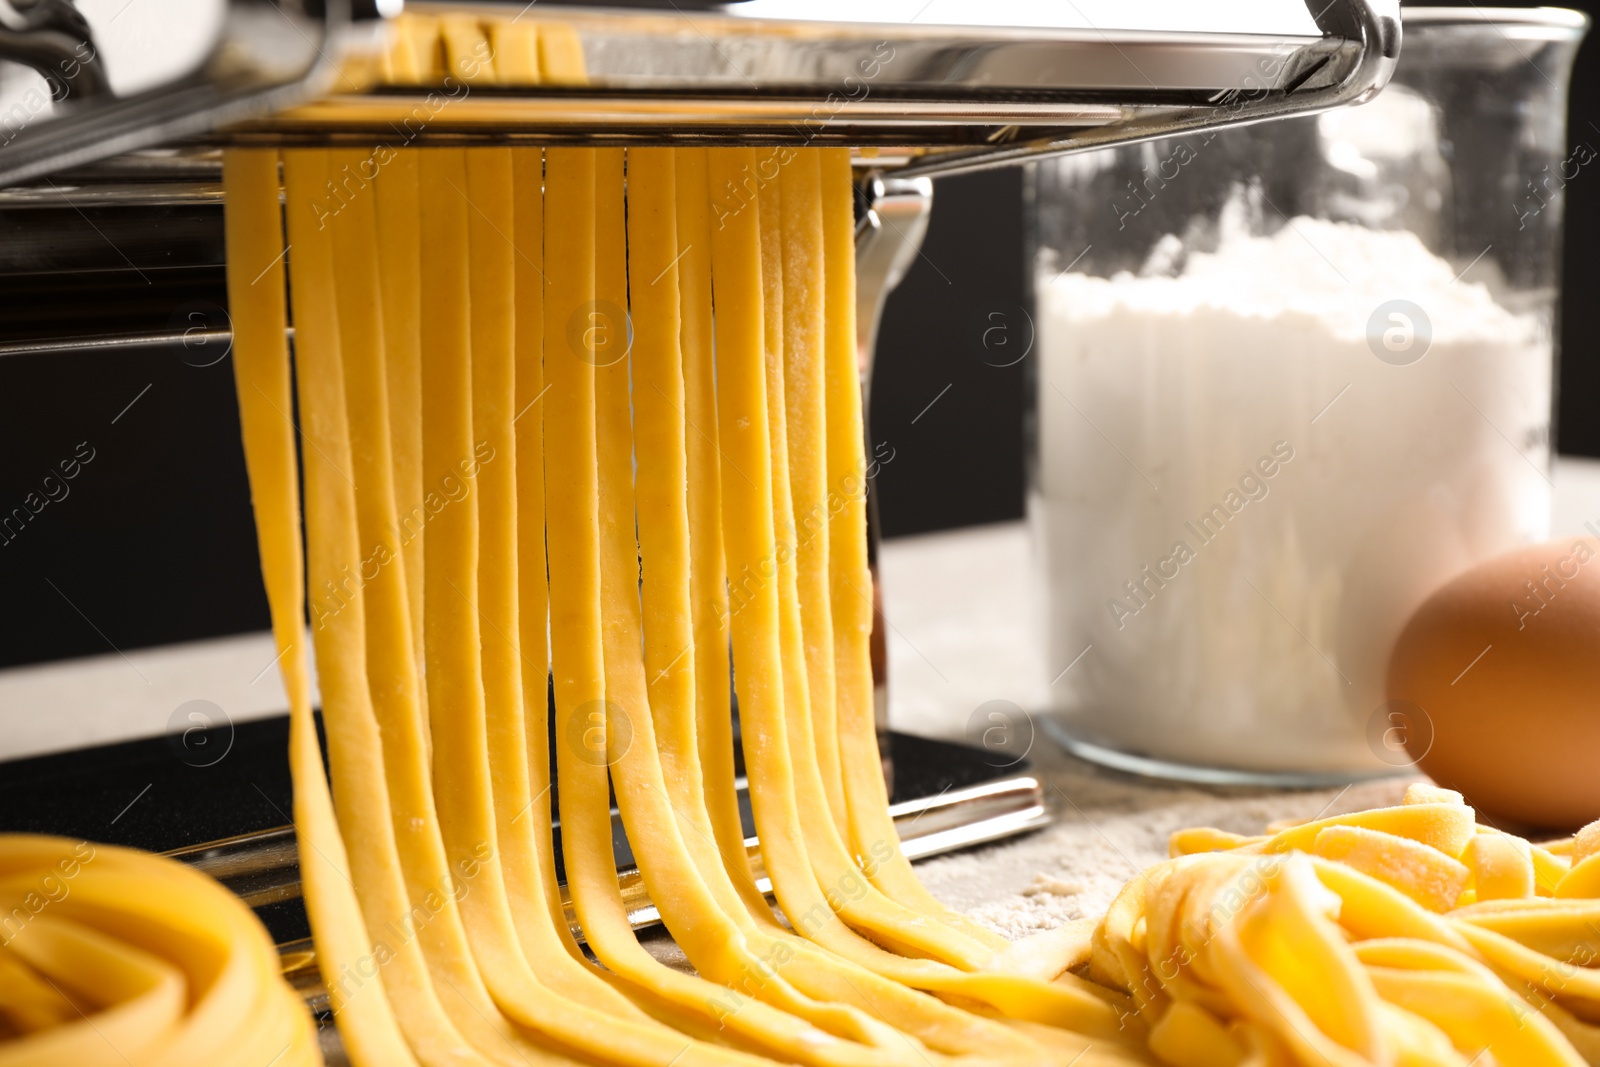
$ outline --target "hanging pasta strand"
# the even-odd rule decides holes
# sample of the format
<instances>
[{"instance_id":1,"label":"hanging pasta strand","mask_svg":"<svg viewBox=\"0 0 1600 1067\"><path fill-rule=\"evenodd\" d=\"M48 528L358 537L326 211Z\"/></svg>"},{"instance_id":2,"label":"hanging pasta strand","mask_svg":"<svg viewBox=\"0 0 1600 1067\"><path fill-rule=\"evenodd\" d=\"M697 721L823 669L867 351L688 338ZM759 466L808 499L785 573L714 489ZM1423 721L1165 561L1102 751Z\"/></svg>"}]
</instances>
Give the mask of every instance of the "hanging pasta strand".
<instances>
[{"instance_id":1,"label":"hanging pasta strand","mask_svg":"<svg viewBox=\"0 0 1600 1067\"><path fill-rule=\"evenodd\" d=\"M688 258L672 225L674 206L667 197L678 173L667 150L638 149L629 151L629 265L634 279L630 297L636 325L631 349L639 546L649 699L667 791L675 817L686 827L680 839L721 912L735 922L759 968L781 977L809 999L861 1009L946 1053L993 1055L1004 1049L1037 1055L1039 1049L992 1025L826 954L774 921L764 899L748 911L718 856L697 758L693 689L696 676L688 604L692 570L684 542L691 542L685 488L688 467L683 399L685 386L676 345L677 262ZM780 1000L825 1027L838 1014L801 1001ZM664 912L670 925L697 920Z\"/></svg>"},{"instance_id":2,"label":"hanging pasta strand","mask_svg":"<svg viewBox=\"0 0 1600 1067\"><path fill-rule=\"evenodd\" d=\"M562 1062L512 1026L501 1013L553 1041L603 1062L652 1062L640 1049L639 1016L619 997L611 1013L593 1007L613 992L567 957L552 932L548 939L574 974L593 983L584 1001L566 1001L540 986L518 954L495 858L484 725L460 714L437 721L441 744L436 754L452 766L454 820L478 836L469 856L451 865L437 830L415 703L401 685L399 694L380 691L377 707L383 730L403 866L415 882L410 920L430 951L437 987L459 1011L462 1032L498 1061L512 1055L517 1062ZM511 385L509 339L462 336L456 352L477 350L482 357L469 363L441 364L430 360L429 451L434 462L449 452L436 446L468 426L470 407L485 410L484 423L509 422L508 404L496 411L494 389ZM386 516L393 507L385 485L384 424L381 368L351 377L367 385L351 395L351 418L377 453L357 472L363 477L357 505L367 532L387 530ZM378 595L399 579L401 562L394 561L363 589L390 625L403 624L399 632L372 631L368 648L374 676L405 682L406 618L396 594ZM361 316L375 306L368 293L341 288L357 348L370 357L376 335ZM478 671L477 661L457 648L434 649L441 683ZM491 175L474 190L487 210L507 209L509 174ZM454 302L443 292L437 316L427 315L431 329L443 333L464 307L459 288ZM453 178L448 155L425 160L428 178L454 187L459 202L466 192ZM447 210L428 231L429 246L460 240ZM463 408L462 366L485 370L472 383L486 402ZM459 460L447 474L470 486L480 472ZM465 903L475 894L480 906L459 915L443 891ZM490 928L497 937L469 946L473 925ZM511 451L504 426L485 424L487 434ZM491 244L479 233L479 250L494 268ZM346 222L335 232L336 249L348 243ZM472 454L480 466L493 458L492 452L479 448ZM358 262L342 263L341 277L353 275ZM504 522L509 516L492 510L487 523ZM559 965L545 972L555 982L564 976ZM435 550L449 547L449 527ZM463 505L473 495L468 491L452 502ZM505 307L495 321L510 324ZM352 209L351 222L360 222L361 212ZM457 894L450 888L459 885L471 891ZM521 699L513 693L519 721ZM504 270L494 276L510 282Z\"/></svg>"},{"instance_id":3,"label":"hanging pasta strand","mask_svg":"<svg viewBox=\"0 0 1600 1067\"><path fill-rule=\"evenodd\" d=\"M782 292L782 363L785 443L793 524L795 528L797 598L802 620L814 751L834 824L848 833L848 816L839 761L832 615L828 595L829 571L829 502L825 412L827 292L824 271L824 228L820 155L817 151L795 151L780 169L781 202L780 209ZM858 854L863 867L873 861Z\"/></svg>"},{"instance_id":4,"label":"hanging pasta strand","mask_svg":"<svg viewBox=\"0 0 1600 1067\"><path fill-rule=\"evenodd\" d=\"M629 153L630 264L639 266L632 297L639 322L633 343L635 447L638 481L638 551L643 569L644 642L652 723L660 727L657 733L636 732L629 756L612 768L626 780L635 773L629 764L635 750L650 761L643 769L647 788L618 795L626 821L631 807L655 807L654 819L679 821L681 836L630 827L630 839L647 841L637 854L642 868L681 872L665 882L661 895L663 917L702 972L839 1034L890 1048L875 1055L896 1057L908 1046L856 1012L867 1012L943 1049L962 1052L991 1051L995 1046L963 1031L938 1004L825 955L774 922L764 903L758 912L748 912L717 856L697 770L689 645L687 531L682 381L677 360L672 267L676 244L671 225L673 170L669 152L635 149ZM631 530L612 532L613 571L631 574L632 536ZM636 633L618 633L614 659L639 646ZM614 482L626 482L625 453L615 457ZM617 397L613 418L620 427L625 410ZM636 674L629 700L641 700ZM656 783L654 763L661 765L663 781Z\"/></svg>"},{"instance_id":5,"label":"hanging pasta strand","mask_svg":"<svg viewBox=\"0 0 1600 1067\"><path fill-rule=\"evenodd\" d=\"M296 370L302 426L309 447L303 455L310 586L324 594L313 606L312 621L336 801L365 922L374 942L367 967L357 966L338 980L347 986L361 986L374 959L380 964L407 1040L424 1063L438 1062L466 1043L434 989L419 941L410 938L391 946L393 924L405 924L411 913L401 856L391 829L393 806L385 774L382 739L375 720L366 677L366 606L355 583L343 584L360 567L361 555L353 488L331 247L333 227L316 226L330 171L327 152L295 149L284 155L286 213L290 243L302 249L290 264L296 326Z\"/></svg>"},{"instance_id":6,"label":"hanging pasta strand","mask_svg":"<svg viewBox=\"0 0 1600 1067\"><path fill-rule=\"evenodd\" d=\"M650 974L654 964L634 940L617 888L611 845L606 763L609 734L605 706L604 654L600 636L600 592L593 358L583 359L595 296L595 152L588 149L551 149L546 156L545 261L562 263L565 269L545 271L544 372L552 401L545 409L545 474L548 553L559 564L549 567L551 667L556 706L556 760L565 869L576 912L591 947L658 1012L671 1011L664 996L637 977ZM691 1041L682 1045L685 1057L702 1055Z\"/></svg>"},{"instance_id":7,"label":"hanging pasta strand","mask_svg":"<svg viewBox=\"0 0 1600 1067\"><path fill-rule=\"evenodd\" d=\"M994 950L1003 947L1003 939L940 903L924 888L906 860L888 812L887 790L878 758L871 655L873 577L868 565L866 541L866 467L860 379L856 358L853 187L848 149L818 149L824 290L823 382L828 522L829 626L833 634L833 664L836 686L834 717L838 756L849 819L849 837L871 880L891 898L944 922Z\"/></svg>"},{"instance_id":8,"label":"hanging pasta strand","mask_svg":"<svg viewBox=\"0 0 1600 1067\"><path fill-rule=\"evenodd\" d=\"M275 150L232 150L224 154L225 222L229 261L243 268L228 271L231 317L236 331L233 356L246 460L278 660L290 704L290 757L303 896L313 931L319 939L318 963L349 1053L354 1062L415 1064L397 1023L380 974L359 991L339 983L371 951L351 881L349 860L336 820L312 713L306 651L304 573L298 479L298 449L292 417L293 391L287 336L286 282L282 263L285 247L279 203L279 160Z\"/></svg>"},{"instance_id":9,"label":"hanging pasta strand","mask_svg":"<svg viewBox=\"0 0 1600 1067\"><path fill-rule=\"evenodd\" d=\"M961 971L934 960L901 956L857 934L836 914L863 898L864 875L836 853L809 855L796 789L796 761L790 750L785 719L783 654L779 628L779 557L774 534L771 457L764 366L760 287L759 201L751 198L720 204L722 226L713 233L713 282L717 299L718 409L723 464L724 534L729 573L747 579L748 600L732 617L733 651L751 793L764 861L785 914L803 935L860 965L916 988L981 1001L1012 1017L1059 1026L1122 1042L1136 1039L1125 1027L1126 1008L1076 983L1046 983L1015 975ZM711 187L736 192L756 174L756 155L747 149L718 149L711 152ZM820 885L812 861L820 859L831 877ZM931 924L920 922L911 937L926 934Z\"/></svg>"},{"instance_id":10,"label":"hanging pasta strand","mask_svg":"<svg viewBox=\"0 0 1600 1067\"><path fill-rule=\"evenodd\" d=\"M824 574L812 562L811 585L813 636L803 630L803 597L799 585L799 545L791 485L785 374L788 336L794 333L797 348L809 347L805 317L786 329L785 311L790 300L784 266L788 260L797 290L793 298L798 316L807 316L806 297L820 298L820 287L798 267L805 236L783 222L793 200L793 214L820 218L820 179L815 152L775 152L757 163L764 300L763 304L776 563L787 738L797 803L801 810L831 812L835 804L821 772L810 690L814 646L833 636L817 595ZM858 865L876 865L891 846L875 841L858 857L850 854L833 819L802 821L807 852L822 886L860 886L828 898L847 923L904 955L926 955L969 970L982 965L993 952L942 927L927 924L859 878ZM803 455L801 466L813 482L821 467L818 455ZM818 671L818 678L832 688L832 672ZM801 444L821 442L802 429ZM831 710L832 700L822 699L818 707ZM810 325L820 326L819 316L810 313ZM733 594L742 592L743 575Z\"/></svg>"},{"instance_id":11,"label":"hanging pasta strand","mask_svg":"<svg viewBox=\"0 0 1600 1067\"><path fill-rule=\"evenodd\" d=\"M654 871L661 912L684 940L686 951L702 969L726 983L753 987L754 996L664 968L643 950L622 918L614 878L576 886L575 893L604 893L606 909L583 924L590 943L606 963L704 1025L724 1027L745 1042L800 1062L829 1064L864 1063L870 1058L800 1018L767 1006L770 997L788 1007L819 1012L851 1036L864 1030L882 1041L883 1035L845 1009L808 1005L778 980L765 974L725 915L717 911L684 848L661 774L639 652L638 547L635 541L626 334L615 329L590 335L595 343L574 356L595 366L598 532L601 626L596 634L605 662L605 755L616 783L618 800L643 867ZM596 324L603 329L626 297L621 154L596 152ZM557 760L581 760L592 749L568 737ZM608 848L582 859L598 869L611 861ZM601 791L584 798L595 814L603 812Z\"/></svg>"},{"instance_id":12,"label":"hanging pasta strand","mask_svg":"<svg viewBox=\"0 0 1600 1067\"><path fill-rule=\"evenodd\" d=\"M527 1042L497 1010L471 957L452 890L457 878L471 878L471 869L452 872L440 833L441 823L430 787L425 737L407 622L404 558L385 540L395 528L387 430L381 332L373 317L377 310L373 265L363 257L374 245L372 205L360 197L344 205L331 225L340 283L334 290L342 328L350 427L362 447L356 450L355 506L362 542L376 546L364 562L361 592L373 710L377 718L399 863L408 884L410 906L400 925L391 919L387 931L419 941L427 955L432 989L460 1034L432 1033L426 1058L466 1054L473 1045L492 1062L504 1061L508 1053L537 1062L562 1062ZM425 327L437 335L451 305L445 300L442 317L424 313ZM423 227L423 245L436 241L439 235ZM457 719L449 716L438 724L447 730L456 726ZM423 157L423 168L431 170L438 158ZM423 369L431 375L438 369L429 363ZM341 153L334 161L350 164Z\"/></svg>"},{"instance_id":13,"label":"hanging pasta strand","mask_svg":"<svg viewBox=\"0 0 1600 1067\"><path fill-rule=\"evenodd\" d=\"M538 883L533 831L517 820L527 808L526 740L516 573L518 531L515 428L515 342L513 331L516 260L512 153L506 150L467 156L468 304L473 308L471 334L471 425L477 457L478 559L480 670L485 681L485 715L480 725L463 716L464 741L471 754L455 768L459 782L472 790L466 815L474 839L499 841L499 862L485 861L479 869L483 884L477 921L485 934L473 950L500 1006L513 1020L580 1054L605 1062L658 1063L679 1050L674 1035L653 1023L601 979L566 953L551 924L552 910L543 896L521 897L511 891L512 884L533 890ZM524 943L532 941L533 958L551 961L535 970Z\"/></svg>"},{"instance_id":14,"label":"hanging pasta strand","mask_svg":"<svg viewBox=\"0 0 1600 1067\"><path fill-rule=\"evenodd\" d=\"M690 148L674 151L678 235L684 246L676 270L680 284L685 429L695 676L696 735L707 806L716 842L727 871L752 914L771 913L750 872L735 786L733 733L731 728L728 602L721 522L721 493L715 387L713 313L711 283L711 218L707 150Z\"/></svg>"},{"instance_id":15,"label":"hanging pasta strand","mask_svg":"<svg viewBox=\"0 0 1600 1067\"><path fill-rule=\"evenodd\" d=\"M575 960L586 961L563 914L554 857L550 792L548 587L545 545L544 456L543 440L546 386L543 366L545 265L544 250L543 153L535 148L512 151L515 241L515 414L514 418L517 506L518 608L524 713L526 801L511 818L514 825L529 822L532 836L534 871L508 866L508 886L523 899L540 899L550 921L539 928L554 930L562 946ZM535 958L544 954L536 941L529 939L523 949ZM510 879L531 878L537 882L518 886ZM529 921L519 914L519 931Z\"/></svg>"},{"instance_id":16,"label":"hanging pasta strand","mask_svg":"<svg viewBox=\"0 0 1600 1067\"><path fill-rule=\"evenodd\" d=\"M336 281L329 290L335 301L344 379L346 420L328 420L337 434L342 424L354 466L351 479L359 545L372 546L362 561L360 589L354 596L364 622L370 704L381 742L381 758L374 760L384 773L396 858L410 899L402 920L389 919L385 929L390 939L409 930L427 958L426 968L405 968L409 1000L420 1007L418 1050L427 1062L460 1055L476 1062L497 1061L514 1034L497 1014L468 958L453 899L445 905L437 887L452 885L438 832L439 822L428 780L429 749L414 655L405 553L391 539L398 533L387 387L394 376L386 365L385 332L379 319L378 268L371 257L376 244L377 210L372 197L355 197L344 203L329 222ZM340 151L327 157L333 173L355 173L377 155ZM483 1060L469 1050L474 1044L488 1056ZM319 324L314 319L303 328L313 332Z\"/></svg>"},{"instance_id":17,"label":"hanging pasta strand","mask_svg":"<svg viewBox=\"0 0 1600 1067\"><path fill-rule=\"evenodd\" d=\"M364 167L376 171L374 186L377 210L377 254L386 376L385 380L397 516L394 536L404 560L409 614L417 670L424 661L421 575L426 517L422 471L420 312L422 294L417 153L379 148L363 160ZM418 687L418 696L426 722L425 687Z\"/></svg>"}]
</instances>

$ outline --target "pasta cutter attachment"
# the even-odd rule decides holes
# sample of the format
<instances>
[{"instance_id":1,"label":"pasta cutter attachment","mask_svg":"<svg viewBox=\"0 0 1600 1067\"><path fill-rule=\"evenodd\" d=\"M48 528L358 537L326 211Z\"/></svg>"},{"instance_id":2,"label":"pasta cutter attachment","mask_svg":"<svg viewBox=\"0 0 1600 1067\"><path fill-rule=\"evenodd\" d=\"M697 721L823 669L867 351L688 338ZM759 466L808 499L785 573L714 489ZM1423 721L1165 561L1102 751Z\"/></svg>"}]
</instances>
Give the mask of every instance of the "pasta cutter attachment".
<instances>
[{"instance_id":1,"label":"pasta cutter attachment","mask_svg":"<svg viewBox=\"0 0 1600 1067\"><path fill-rule=\"evenodd\" d=\"M1186 27L1123 29L1088 23L1073 5L1026 5L998 0L982 5L937 0L903 21L830 21L807 17L793 0L762 0L697 7L665 0L612 9L563 3L416 3L407 13L476 18L485 26L516 23L566 43L582 72L562 74L561 84L515 85L442 73L405 85L382 73L401 24L400 0L191 0L192 13L177 21L158 3L97 7L92 18L65 0L0 1L0 187L140 149L200 144L701 144L846 145L875 151L874 166L919 174L953 173L1211 126L1253 122L1359 102L1383 87L1393 70L1400 42L1399 0L1280 0L1284 12L1271 23L1243 23L1225 7L1189 17Z\"/></svg>"}]
</instances>

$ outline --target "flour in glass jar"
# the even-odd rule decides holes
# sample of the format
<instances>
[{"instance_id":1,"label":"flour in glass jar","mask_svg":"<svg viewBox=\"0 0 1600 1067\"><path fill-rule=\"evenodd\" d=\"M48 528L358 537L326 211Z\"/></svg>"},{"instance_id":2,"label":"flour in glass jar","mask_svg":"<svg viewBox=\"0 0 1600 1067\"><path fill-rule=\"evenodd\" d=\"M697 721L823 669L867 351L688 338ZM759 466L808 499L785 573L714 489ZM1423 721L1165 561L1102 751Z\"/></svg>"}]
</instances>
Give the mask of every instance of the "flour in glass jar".
<instances>
[{"instance_id":1,"label":"flour in glass jar","mask_svg":"<svg viewBox=\"0 0 1600 1067\"><path fill-rule=\"evenodd\" d=\"M1039 283L1038 448L1030 515L1046 581L1041 596L1049 664L1079 663L1049 690L1064 727L1082 740L1154 759L1248 770L1346 771L1383 768L1368 731L1382 716L1387 652L1407 616L1432 589L1471 564L1547 532L1551 349L1545 318L1509 310L1408 232L1296 217L1264 237L1250 233L1242 201L1225 211L1214 251L1190 251L1173 235L1161 240L1140 273L1101 278L1043 265Z\"/></svg>"}]
</instances>

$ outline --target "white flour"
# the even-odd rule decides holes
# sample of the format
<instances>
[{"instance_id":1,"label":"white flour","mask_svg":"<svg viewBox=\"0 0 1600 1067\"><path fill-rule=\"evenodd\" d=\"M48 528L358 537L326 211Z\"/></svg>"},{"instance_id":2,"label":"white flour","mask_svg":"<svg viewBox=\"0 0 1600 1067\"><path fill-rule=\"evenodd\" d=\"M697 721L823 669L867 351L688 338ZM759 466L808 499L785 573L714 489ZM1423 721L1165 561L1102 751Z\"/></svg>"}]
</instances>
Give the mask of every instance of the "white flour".
<instances>
[{"instance_id":1,"label":"white flour","mask_svg":"<svg viewBox=\"0 0 1600 1067\"><path fill-rule=\"evenodd\" d=\"M1046 659L1063 665L1093 646L1051 689L1051 702L1078 736L1131 752L1183 762L1262 769L1350 769L1379 766L1367 729L1383 702L1382 679L1389 648L1410 611L1437 585L1470 564L1546 532L1551 355L1547 323L1503 308L1483 284L1467 282L1411 234L1298 217L1267 237L1250 236L1233 216L1215 253L1187 255L1175 237L1163 240L1142 276L1043 275L1039 288L1039 454L1030 512L1045 573ZM1405 351L1380 359L1368 341L1369 318L1396 298L1412 302L1432 321L1432 343L1421 360L1404 366ZM1380 316L1380 333L1405 324Z\"/></svg>"}]
</instances>

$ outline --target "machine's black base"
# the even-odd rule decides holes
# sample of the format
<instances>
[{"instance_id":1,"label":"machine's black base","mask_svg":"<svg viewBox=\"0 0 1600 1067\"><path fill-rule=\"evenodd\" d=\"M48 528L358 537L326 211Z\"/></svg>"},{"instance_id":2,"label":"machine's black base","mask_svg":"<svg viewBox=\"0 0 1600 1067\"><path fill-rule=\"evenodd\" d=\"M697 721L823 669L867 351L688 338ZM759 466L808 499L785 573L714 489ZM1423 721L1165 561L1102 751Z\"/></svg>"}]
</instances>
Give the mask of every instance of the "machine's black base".
<instances>
[{"instance_id":1,"label":"machine's black base","mask_svg":"<svg viewBox=\"0 0 1600 1067\"><path fill-rule=\"evenodd\" d=\"M188 735L154 738L0 763L0 832L48 833L174 854L218 877L253 905L281 946L303 941L309 933L299 895L297 859L291 822L292 791L287 762L288 718L278 717ZM1023 832L1047 821L1040 785L1023 761L999 767L993 754L947 742L891 732L888 752L895 770L891 807L906 853L916 859ZM613 808L613 834L619 872L635 926L648 926L659 919L642 888L620 820ZM740 765L740 804L752 848L754 828Z\"/></svg>"}]
</instances>

